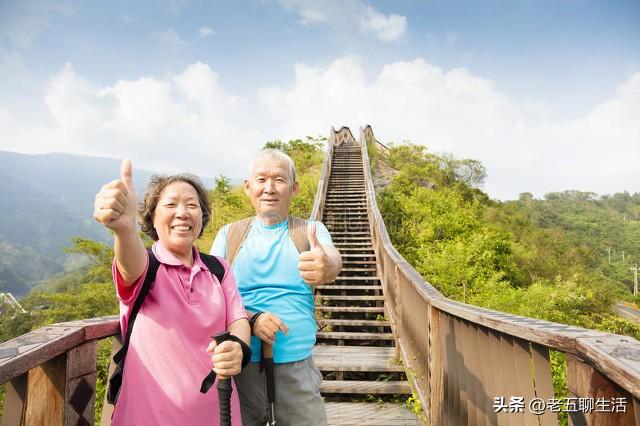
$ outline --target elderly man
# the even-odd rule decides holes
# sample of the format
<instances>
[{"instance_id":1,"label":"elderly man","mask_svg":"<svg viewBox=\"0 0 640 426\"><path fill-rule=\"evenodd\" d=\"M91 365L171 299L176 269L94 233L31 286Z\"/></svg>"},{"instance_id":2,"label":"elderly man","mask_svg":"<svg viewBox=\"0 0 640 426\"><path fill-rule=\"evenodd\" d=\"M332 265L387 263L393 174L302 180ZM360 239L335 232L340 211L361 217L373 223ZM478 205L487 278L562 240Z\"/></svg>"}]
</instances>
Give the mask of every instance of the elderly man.
<instances>
[{"instance_id":1,"label":"elderly man","mask_svg":"<svg viewBox=\"0 0 640 426\"><path fill-rule=\"evenodd\" d=\"M316 330L312 286L333 281L342 267L341 254L333 247L330 234L321 222L309 222L289 215L290 201L299 191L294 162L288 155L276 150L262 150L249 166L249 176L244 182L244 191L251 201L257 216L226 225L219 231L210 253L226 258L231 263L252 327L252 361L243 372L235 378L241 402L242 419L245 425L264 425L267 409L265 378L259 368L262 341L273 345L277 399L275 409L279 425L325 425L327 421L324 405L320 392L321 374L311 359Z\"/></svg>"}]
</instances>

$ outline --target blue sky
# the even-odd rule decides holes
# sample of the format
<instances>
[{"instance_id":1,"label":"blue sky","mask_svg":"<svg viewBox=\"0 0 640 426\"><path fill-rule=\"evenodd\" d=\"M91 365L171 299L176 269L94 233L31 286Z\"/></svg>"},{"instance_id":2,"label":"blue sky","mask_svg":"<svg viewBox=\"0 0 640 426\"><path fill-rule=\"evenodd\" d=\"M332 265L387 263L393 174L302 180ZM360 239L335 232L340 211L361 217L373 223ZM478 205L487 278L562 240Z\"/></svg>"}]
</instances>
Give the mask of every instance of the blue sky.
<instances>
[{"instance_id":1,"label":"blue sky","mask_svg":"<svg viewBox=\"0 0 640 426\"><path fill-rule=\"evenodd\" d=\"M604 193L637 190L636 159L640 157L640 3L636 1L340 1L266 0L224 2L187 0L124 2L70 1L62 2L36 1L1 1L0 6L0 149L27 153L60 152L131 158L137 167L166 171L187 170L210 176L220 174L241 178L251 154L268 140L326 134L331 126L349 125L356 134L360 125L370 124L382 142L409 140L427 145L431 150L482 160L489 174L484 188L493 198L508 199L528 190L538 196L551 191L574 189Z\"/></svg>"}]
</instances>

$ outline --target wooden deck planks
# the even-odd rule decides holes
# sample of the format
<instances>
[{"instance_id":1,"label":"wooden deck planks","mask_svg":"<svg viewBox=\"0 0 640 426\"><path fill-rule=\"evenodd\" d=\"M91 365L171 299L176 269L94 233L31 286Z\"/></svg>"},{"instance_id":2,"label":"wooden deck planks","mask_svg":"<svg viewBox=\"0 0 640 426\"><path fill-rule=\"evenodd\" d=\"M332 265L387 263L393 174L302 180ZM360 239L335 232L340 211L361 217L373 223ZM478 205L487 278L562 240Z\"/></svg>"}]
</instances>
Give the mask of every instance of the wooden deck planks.
<instances>
[{"instance_id":1,"label":"wooden deck planks","mask_svg":"<svg viewBox=\"0 0 640 426\"><path fill-rule=\"evenodd\" d=\"M313 355L314 362L321 371L358 371L381 372L404 372L403 366L395 361L395 349L391 347L367 347L345 346L319 345L314 348Z\"/></svg>"},{"instance_id":2,"label":"wooden deck planks","mask_svg":"<svg viewBox=\"0 0 640 426\"><path fill-rule=\"evenodd\" d=\"M409 426L420 425L419 421L413 413L403 405L387 403L382 404L360 403L354 403L350 402L342 403L336 403L330 402L325 404L327 413L328 424L332 426L346 426L365 425L370 426L374 425L385 426Z\"/></svg>"}]
</instances>

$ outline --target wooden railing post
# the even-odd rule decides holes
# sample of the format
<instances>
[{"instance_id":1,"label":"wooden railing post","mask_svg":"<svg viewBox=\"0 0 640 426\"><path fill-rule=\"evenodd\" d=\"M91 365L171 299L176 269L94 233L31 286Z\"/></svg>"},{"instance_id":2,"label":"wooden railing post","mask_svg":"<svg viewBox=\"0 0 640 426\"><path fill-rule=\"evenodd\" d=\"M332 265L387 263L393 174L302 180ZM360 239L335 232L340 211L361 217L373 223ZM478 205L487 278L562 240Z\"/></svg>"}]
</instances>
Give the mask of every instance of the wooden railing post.
<instances>
[{"instance_id":1,"label":"wooden railing post","mask_svg":"<svg viewBox=\"0 0 640 426\"><path fill-rule=\"evenodd\" d=\"M91 340L71 349L67 352L57 356L32 369L26 374L27 378L24 394L25 406L23 420L24 426L35 425L68 425L93 424L96 374L96 354L97 340ZM18 401L14 396L9 406L13 412L3 418L3 424L21 424L15 423L16 419Z\"/></svg>"},{"instance_id":2,"label":"wooden railing post","mask_svg":"<svg viewBox=\"0 0 640 426\"><path fill-rule=\"evenodd\" d=\"M66 354L62 354L49 360L38 366L32 369L28 373L28 377L26 399L26 406L24 422L25 426L34 425L60 425L64 424L64 402L66 363Z\"/></svg>"},{"instance_id":3,"label":"wooden railing post","mask_svg":"<svg viewBox=\"0 0 640 426\"><path fill-rule=\"evenodd\" d=\"M430 393L427 397L429 398L429 405L430 411L426 413L431 425L438 425L443 423L443 419L442 414L444 398L444 380L443 357L443 343L440 320L440 312L431 305L429 317L429 331L430 335L429 354L430 366L429 364Z\"/></svg>"},{"instance_id":4,"label":"wooden railing post","mask_svg":"<svg viewBox=\"0 0 640 426\"><path fill-rule=\"evenodd\" d=\"M634 402L634 398L577 356L567 353L566 357L567 363L567 384L570 398L576 398L570 402L577 404L579 398L594 400L593 410L568 410L570 424L577 426L589 426L593 425L604 426L619 426L636 425L637 419L640 415L636 412L638 404Z\"/></svg>"},{"instance_id":5,"label":"wooden railing post","mask_svg":"<svg viewBox=\"0 0 640 426\"><path fill-rule=\"evenodd\" d=\"M399 272L399 268L397 264L394 264L393 272L395 292L395 303L396 325L396 337L399 343L404 337L402 308L402 304L401 302L402 298L400 280ZM401 356L400 349L400 344L395 345L395 355L398 360Z\"/></svg>"},{"instance_id":6,"label":"wooden railing post","mask_svg":"<svg viewBox=\"0 0 640 426\"><path fill-rule=\"evenodd\" d=\"M5 388L4 407L2 419L0 423L1 426L11 426L24 424L23 423L26 405L26 394L27 390L28 372L16 377L6 384Z\"/></svg>"},{"instance_id":7,"label":"wooden railing post","mask_svg":"<svg viewBox=\"0 0 640 426\"><path fill-rule=\"evenodd\" d=\"M93 424L95 401L96 370L97 340L90 340L78 346L67 352L66 367L66 382L64 416L66 425Z\"/></svg>"}]
</instances>

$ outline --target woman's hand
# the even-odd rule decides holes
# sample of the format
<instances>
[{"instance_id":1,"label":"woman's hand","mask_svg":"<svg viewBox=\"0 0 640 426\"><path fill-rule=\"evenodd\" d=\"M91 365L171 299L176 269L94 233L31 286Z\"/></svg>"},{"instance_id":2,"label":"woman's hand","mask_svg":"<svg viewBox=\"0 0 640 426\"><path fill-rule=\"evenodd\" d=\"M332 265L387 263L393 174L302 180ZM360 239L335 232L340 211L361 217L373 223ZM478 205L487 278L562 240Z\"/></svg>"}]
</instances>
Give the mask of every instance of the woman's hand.
<instances>
[{"instance_id":1,"label":"woman's hand","mask_svg":"<svg viewBox=\"0 0 640 426\"><path fill-rule=\"evenodd\" d=\"M213 369L219 378L224 379L239 374L241 370L242 360L243 356L241 347L239 343L232 341L225 341L218 345L215 340L210 342L207 351L211 356L211 360L213 364Z\"/></svg>"},{"instance_id":2,"label":"woman's hand","mask_svg":"<svg viewBox=\"0 0 640 426\"><path fill-rule=\"evenodd\" d=\"M136 233L136 200L132 177L132 166L130 160L123 160L121 167L121 178L113 181L103 186L100 191L95 197L94 206L94 218L108 228L112 230L118 235L123 235L129 233Z\"/></svg>"}]
</instances>

